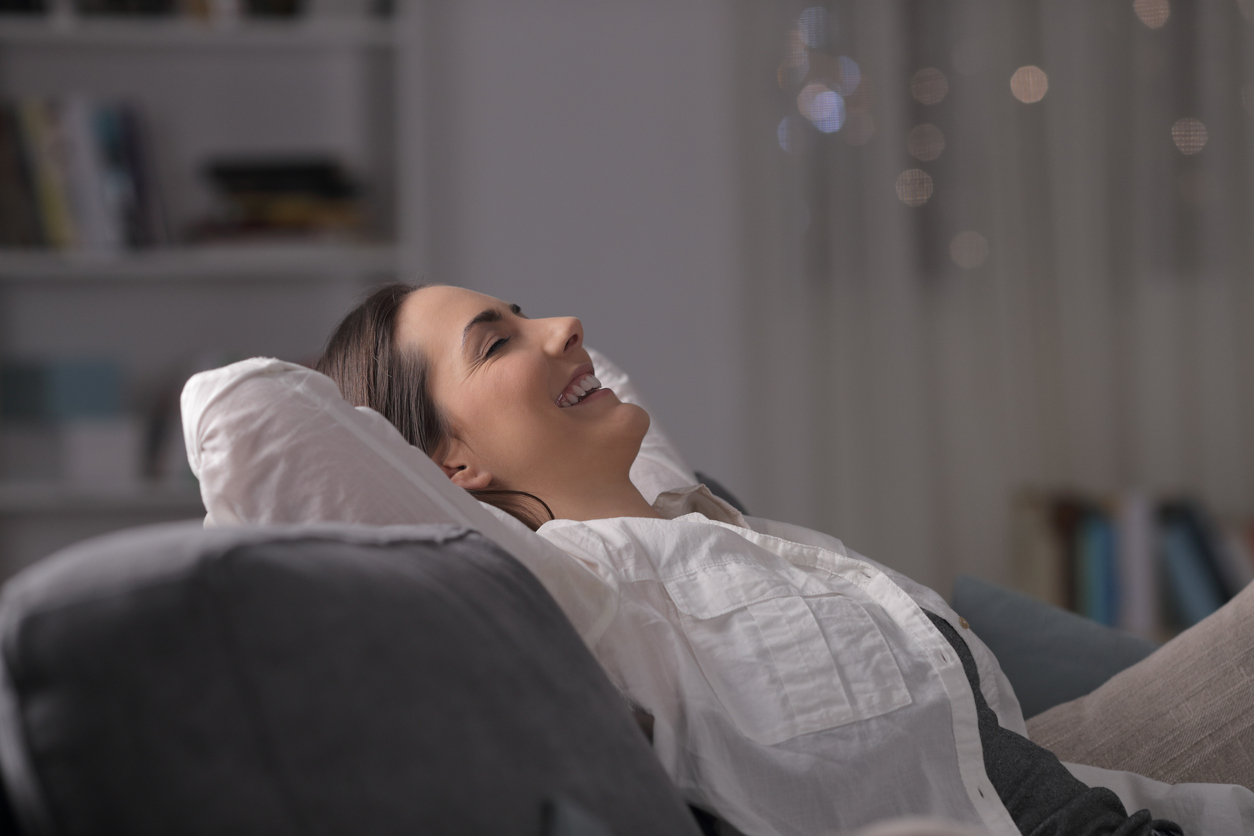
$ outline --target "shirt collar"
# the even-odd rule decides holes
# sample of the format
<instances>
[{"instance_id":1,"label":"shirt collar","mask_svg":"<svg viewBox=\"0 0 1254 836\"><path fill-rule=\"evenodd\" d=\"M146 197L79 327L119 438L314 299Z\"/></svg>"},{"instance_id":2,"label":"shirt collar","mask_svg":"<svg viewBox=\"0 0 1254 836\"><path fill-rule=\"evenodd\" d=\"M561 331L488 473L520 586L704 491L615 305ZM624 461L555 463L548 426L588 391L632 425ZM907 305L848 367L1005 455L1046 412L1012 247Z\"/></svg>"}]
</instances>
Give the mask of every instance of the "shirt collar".
<instances>
[{"instance_id":1,"label":"shirt collar","mask_svg":"<svg viewBox=\"0 0 1254 836\"><path fill-rule=\"evenodd\" d=\"M698 513L712 520L746 528L750 528L741 513L725 501L713 495L703 483L660 493L653 504L654 509L667 519L672 519L692 513Z\"/></svg>"}]
</instances>

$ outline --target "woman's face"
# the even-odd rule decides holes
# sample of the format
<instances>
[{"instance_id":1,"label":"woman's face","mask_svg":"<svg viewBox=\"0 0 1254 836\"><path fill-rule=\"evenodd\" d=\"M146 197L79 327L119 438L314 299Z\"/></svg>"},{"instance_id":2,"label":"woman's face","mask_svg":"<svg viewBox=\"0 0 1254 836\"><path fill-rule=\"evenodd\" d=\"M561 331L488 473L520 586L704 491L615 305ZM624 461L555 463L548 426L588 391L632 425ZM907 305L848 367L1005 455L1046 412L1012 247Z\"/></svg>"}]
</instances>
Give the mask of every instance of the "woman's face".
<instances>
[{"instance_id":1,"label":"woman's face","mask_svg":"<svg viewBox=\"0 0 1254 836\"><path fill-rule=\"evenodd\" d=\"M599 389L580 397L578 384L595 371L583 343L582 323L574 318L527 319L518 308L491 297L456 287L430 286L411 293L400 307L396 338L402 350L417 350L430 364L430 394L448 419L451 438L433 457L456 483L467 489L506 488L554 497L601 480L626 477L650 420L642 408L621 402L611 390Z\"/></svg>"}]
</instances>

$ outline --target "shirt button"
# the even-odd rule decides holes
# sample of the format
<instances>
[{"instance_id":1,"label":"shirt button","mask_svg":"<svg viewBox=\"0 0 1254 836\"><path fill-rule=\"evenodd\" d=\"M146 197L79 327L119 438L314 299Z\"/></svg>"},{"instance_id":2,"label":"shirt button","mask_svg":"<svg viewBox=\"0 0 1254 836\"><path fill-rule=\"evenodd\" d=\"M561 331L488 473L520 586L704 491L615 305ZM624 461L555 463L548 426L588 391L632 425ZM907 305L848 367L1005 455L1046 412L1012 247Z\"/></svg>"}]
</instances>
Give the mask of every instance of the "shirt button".
<instances>
[{"instance_id":1,"label":"shirt button","mask_svg":"<svg viewBox=\"0 0 1254 836\"><path fill-rule=\"evenodd\" d=\"M969 622L964 618L960 616L959 621L960 626L964 629L970 629Z\"/></svg>"}]
</instances>

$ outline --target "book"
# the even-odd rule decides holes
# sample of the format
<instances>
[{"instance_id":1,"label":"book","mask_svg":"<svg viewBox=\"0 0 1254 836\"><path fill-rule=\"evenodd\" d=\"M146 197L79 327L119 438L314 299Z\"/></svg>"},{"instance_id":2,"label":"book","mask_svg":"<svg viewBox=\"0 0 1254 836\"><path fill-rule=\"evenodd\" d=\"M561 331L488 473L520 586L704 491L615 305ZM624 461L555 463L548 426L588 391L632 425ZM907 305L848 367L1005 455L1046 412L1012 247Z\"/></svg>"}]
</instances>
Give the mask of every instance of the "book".
<instances>
[{"instance_id":1,"label":"book","mask_svg":"<svg viewBox=\"0 0 1254 836\"><path fill-rule=\"evenodd\" d=\"M1093 505L1084 497L1069 493L1055 497L1052 504L1052 523L1063 546L1064 556L1061 567L1062 576L1061 580L1065 593L1066 608L1081 613L1081 586L1082 582L1080 549L1081 543L1081 526Z\"/></svg>"},{"instance_id":2,"label":"book","mask_svg":"<svg viewBox=\"0 0 1254 836\"><path fill-rule=\"evenodd\" d=\"M0 246L25 247L41 246L45 244L41 222L37 209L35 193L18 113L12 104L0 104Z\"/></svg>"},{"instance_id":3,"label":"book","mask_svg":"<svg viewBox=\"0 0 1254 836\"><path fill-rule=\"evenodd\" d=\"M1251 552L1251 542L1245 535L1245 527L1237 523L1230 522L1221 527L1221 560L1230 583L1238 592L1244 589L1249 583L1254 582L1254 553Z\"/></svg>"},{"instance_id":4,"label":"book","mask_svg":"<svg viewBox=\"0 0 1254 836\"><path fill-rule=\"evenodd\" d=\"M1165 626L1162 622L1160 585L1156 547L1153 503L1145 493L1140 491L1129 491L1120 498L1116 515L1119 588L1118 626L1125 631L1152 640L1158 640Z\"/></svg>"},{"instance_id":5,"label":"book","mask_svg":"<svg viewBox=\"0 0 1254 836\"><path fill-rule=\"evenodd\" d=\"M1197 553L1214 587L1219 591L1221 599L1225 603L1241 590L1227 575L1221 559L1222 540L1212 520L1199 503L1189 500L1178 500L1164 505L1169 512L1178 514L1193 541Z\"/></svg>"},{"instance_id":6,"label":"book","mask_svg":"<svg viewBox=\"0 0 1254 836\"><path fill-rule=\"evenodd\" d=\"M1200 502L1186 497L1157 502L1142 491L1132 490L1112 498L1065 491L1033 490L1017 491L1011 506L1011 540L1014 583L1025 593L1144 638L1159 642L1207 617L1254 580L1254 523L1248 520L1216 523Z\"/></svg>"},{"instance_id":7,"label":"book","mask_svg":"<svg viewBox=\"0 0 1254 836\"><path fill-rule=\"evenodd\" d=\"M0 360L0 418L7 422L33 424L114 418L121 412L123 393L122 369L118 362L103 357L53 360Z\"/></svg>"},{"instance_id":8,"label":"book","mask_svg":"<svg viewBox=\"0 0 1254 836\"><path fill-rule=\"evenodd\" d=\"M1098 622L1113 627L1117 624L1119 591L1114 527L1103 510L1095 507L1087 510L1077 522L1074 533L1076 539L1075 552L1077 562L1076 577L1077 586L1076 611Z\"/></svg>"},{"instance_id":9,"label":"book","mask_svg":"<svg viewBox=\"0 0 1254 836\"><path fill-rule=\"evenodd\" d=\"M1039 491L1024 490L1017 492L1011 503L1011 544L1013 559L1013 582L1019 590L1038 599L1063 608L1068 607L1070 595L1066 585L1067 574L1063 565L1067 557L1066 550L1053 524L1052 515L1052 497Z\"/></svg>"},{"instance_id":10,"label":"book","mask_svg":"<svg viewBox=\"0 0 1254 836\"><path fill-rule=\"evenodd\" d=\"M332 158L316 157L292 157L287 158L229 159L212 161L205 167L205 174L219 196L222 211L217 218L208 219L200 225L197 234L203 238L216 238L267 235L322 235L351 234L365 225L358 186L339 162Z\"/></svg>"},{"instance_id":11,"label":"book","mask_svg":"<svg viewBox=\"0 0 1254 836\"><path fill-rule=\"evenodd\" d=\"M18 105L19 121L34 186L35 202L43 231L43 237L50 245L59 248L68 248L75 244L77 235L69 202L66 180L68 175L66 153L56 110L48 100L29 98L20 101Z\"/></svg>"},{"instance_id":12,"label":"book","mask_svg":"<svg viewBox=\"0 0 1254 836\"><path fill-rule=\"evenodd\" d=\"M104 156L96 135L95 125L97 106L81 95L66 97L60 104L60 117L66 144L68 193L80 247L95 250L116 250L127 242L118 205L111 192Z\"/></svg>"},{"instance_id":13,"label":"book","mask_svg":"<svg viewBox=\"0 0 1254 836\"><path fill-rule=\"evenodd\" d=\"M1160 538L1166 596L1182 629L1186 629L1199 622L1221 607L1227 600L1223 587L1203 553L1204 545L1199 538L1183 503L1167 503L1159 510Z\"/></svg>"},{"instance_id":14,"label":"book","mask_svg":"<svg viewBox=\"0 0 1254 836\"><path fill-rule=\"evenodd\" d=\"M138 117L132 109L121 103L99 105L95 110L93 122L105 188L106 199L127 245L137 247L165 243L168 239L163 214L149 170L151 163L146 154Z\"/></svg>"},{"instance_id":15,"label":"book","mask_svg":"<svg viewBox=\"0 0 1254 836\"><path fill-rule=\"evenodd\" d=\"M136 109L124 104L115 104L113 108L120 122L124 156L135 191L135 228L130 240L134 246L150 246L168 243L170 238L163 205L155 176L155 166L151 157L145 123Z\"/></svg>"}]
</instances>

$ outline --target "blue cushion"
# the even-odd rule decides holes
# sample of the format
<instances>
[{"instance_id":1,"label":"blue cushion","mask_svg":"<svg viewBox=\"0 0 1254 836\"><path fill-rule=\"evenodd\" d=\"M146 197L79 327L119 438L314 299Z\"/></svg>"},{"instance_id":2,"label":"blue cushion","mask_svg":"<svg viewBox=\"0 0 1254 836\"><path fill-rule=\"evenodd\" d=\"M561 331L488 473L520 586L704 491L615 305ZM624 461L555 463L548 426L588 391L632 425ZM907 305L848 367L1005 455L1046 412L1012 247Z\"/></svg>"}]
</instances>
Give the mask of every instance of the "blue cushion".
<instances>
[{"instance_id":1,"label":"blue cushion","mask_svg":"<svg viewBox=\"0 0 1254 836\"><path fill-rule=\"evenodd\" d=\"M1025 719L1059 704L1086 695L1115 674L1147 657L1158 647L1153 642L1127 634L1017 592L968 575L960 575L954 583L952 601L954 610L966 618L975 634L993 651L1020 701Z\"/></svg>"}]
</instances>

